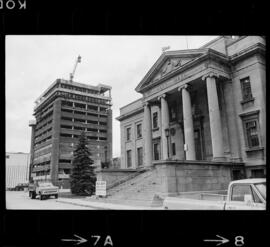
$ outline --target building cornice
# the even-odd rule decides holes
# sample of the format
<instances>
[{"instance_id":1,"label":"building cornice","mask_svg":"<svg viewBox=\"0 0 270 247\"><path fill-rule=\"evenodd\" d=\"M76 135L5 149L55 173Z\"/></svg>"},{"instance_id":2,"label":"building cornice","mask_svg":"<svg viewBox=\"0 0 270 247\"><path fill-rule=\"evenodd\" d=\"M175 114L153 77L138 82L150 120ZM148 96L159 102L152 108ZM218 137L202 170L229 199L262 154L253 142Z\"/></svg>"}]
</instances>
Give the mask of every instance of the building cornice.
<instances>
[{"instance_id":1,"label":"building cornice","mask_svg":"<svg viewBox=\"0 0 270 247\"><path fill-rule=\"evenodd\" d=\"M233 55L229 57L231 63L234 64L246 58L255 54L258 54L265 55L266 48L265 45L261 44L262 43L257 43L245 49L240 51L240 52Z\"/></svg>"},{"instance_id":2,"label":"building cornice","mask_svg":"<svg viewBox=\"0 0 270 247\"><path fill-rule=\"evenodd\" d=\"M121 121L125 119L129 118L140 113L144 112L144 108L143 107L139 107L141 108L138 108L128 113L121 115L120 116L116 118L116 120Z\"/></svg>"}]
</instances>

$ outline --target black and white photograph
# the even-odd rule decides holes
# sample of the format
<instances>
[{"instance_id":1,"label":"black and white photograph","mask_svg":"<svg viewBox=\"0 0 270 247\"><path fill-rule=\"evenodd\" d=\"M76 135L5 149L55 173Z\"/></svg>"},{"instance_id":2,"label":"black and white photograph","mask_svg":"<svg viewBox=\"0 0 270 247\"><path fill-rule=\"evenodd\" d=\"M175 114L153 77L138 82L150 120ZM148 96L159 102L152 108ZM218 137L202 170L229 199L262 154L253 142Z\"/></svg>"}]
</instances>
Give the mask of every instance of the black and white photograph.
<instances>
[{"instance_id":1,"label":"black and white photograph","mask_svg":"<svg viewBox=\"0 0 270 247\"><path fill-rule=\"evenodd\" d=\"M268 152L267 139L267 86L267 20L266 5L253 1L241 3L193 1L143 3L128 1L119 4L115 1L77 1L0 0L0 28L2 105L2 137L3 161L1 167L1 242L4 247L148 247L152 246L209 247L243 247L268 246L269 204L266 199L269 190L267 156Z\"/></svg>"},{"instance_id":2,"label":"black and white photograph","mask_svg":"<svg viewBox=\"0 0 270 247\"><path fill-rule=\"evenodd\" d=\"M266 41L265 36L246 36L211 35L205 36L177 35L173 36L123 35L5 35L5 47L6 139L5 168L6 210L158 210L163 211L180 210L266 210L266 69L265 63Z\"/></svg>"}]
</instances>

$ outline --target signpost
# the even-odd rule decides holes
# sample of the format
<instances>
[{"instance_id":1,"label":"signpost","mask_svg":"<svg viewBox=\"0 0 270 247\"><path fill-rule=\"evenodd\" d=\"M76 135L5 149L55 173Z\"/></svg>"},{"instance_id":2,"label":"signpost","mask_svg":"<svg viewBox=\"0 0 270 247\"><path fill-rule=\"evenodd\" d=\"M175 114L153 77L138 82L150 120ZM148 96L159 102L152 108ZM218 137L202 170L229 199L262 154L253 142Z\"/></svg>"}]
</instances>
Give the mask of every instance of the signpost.
<instances>
[{"instance_id":1,"label":"signpost","mask_svg":"<svg viewBox=\"0 0 270 247\"><path fill-rule=\"evenodd\" d=\"M96 181L96 196L106 196L106 181L103 181L100 180Z\"/></svg>"}]
</instances>

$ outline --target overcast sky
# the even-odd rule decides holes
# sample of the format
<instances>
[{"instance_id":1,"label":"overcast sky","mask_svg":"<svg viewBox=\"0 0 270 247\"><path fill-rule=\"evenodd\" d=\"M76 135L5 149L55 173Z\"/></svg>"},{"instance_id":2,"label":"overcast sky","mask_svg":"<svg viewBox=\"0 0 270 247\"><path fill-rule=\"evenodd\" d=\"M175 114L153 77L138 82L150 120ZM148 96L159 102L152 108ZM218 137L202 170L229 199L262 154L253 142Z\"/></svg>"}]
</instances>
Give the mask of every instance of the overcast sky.
<instances>
[{"instance_id":1,"label":"overcast sky","mask_svg":"<svg viewBox=\"0 0 270 247\"><path fill-rule=\"evenodd\" d=\"M135 93L135 88L162 53L162 47L170 46L170 50L177 50L198 48L218 36L100 36L84 35L73 36L59 35L55 36L40 35L36 36L28 35L8 35L6 38L6 152L30 152L30 146L31 130L28 124L33 117L34 101L58 78L69 79L69 74L72 72L77 56L81 54L82 60L78 65L75 75L74 81L92 85L96 85L100 83L106 84L112 86L113 134L113 157L120 156L120 123L115 119L119 114L119 108L141 97L141 94Z\"/></svg>"}]
</instances>

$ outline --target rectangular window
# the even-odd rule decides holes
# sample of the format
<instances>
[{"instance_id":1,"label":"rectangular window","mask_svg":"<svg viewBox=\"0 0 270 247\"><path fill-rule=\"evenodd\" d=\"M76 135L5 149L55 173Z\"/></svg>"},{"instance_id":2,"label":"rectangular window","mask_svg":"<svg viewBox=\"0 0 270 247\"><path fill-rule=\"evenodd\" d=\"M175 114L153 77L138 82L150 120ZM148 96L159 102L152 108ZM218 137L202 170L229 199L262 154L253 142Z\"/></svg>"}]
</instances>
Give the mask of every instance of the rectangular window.
<instances>
[{"instance_id":1,"label":"rectangular window","mask_svg":"<svg viewBox=\"0 0 270 247\"><path fill-rule=\"evenodd\" d=\"M127 153L127 166L128 168L132 166L132 159L131 154L131 150L128 150Z\"/></svg>"},{"instance_id":2,"label":"rectangular window","mask_svg":"<svg viewBox=\"0 0 270 247\"><path fill-rule=\"evenodd\" d=\"M241 119L242 117L243 125L243 130L245 138L246 146L246 147L250 149L254 148L258 148L261 146L260 133L259 114L259 110L255 111L253 111L246 113L240 114Z\"/></svg>"},{"instance_id":3,"label":"rectangular window","mask_svg":"<svg viewBox=\"0 0 270 247\"><path fill-rule=\"evenodd\" d=\"M257 120L253 120L249 121L246 121L245 124L246 135L248 147L251 148L260 146L259 137L257 122Z\"/></svg>"},{"instance_id":4,"label":"rectangular window","mask_svg":"<svg viewBox=\"0 0 270 247\"><path fill-rule=\"evenodd\" d=\"M160 158L160 144L158 143L154 143L153 145L154 149L153 147L154 153L154 160L159 160Z\"/></svg>"},{"instance_id":5,"label":"rectangular window","mask_svg":"<svg viewBox=\"0 0 270 247\"><path fill-rule=\"evenodd\" d=\"M153 119L152 117L153 121L153 129L159 128L158 127L158 112L154 112L153 115Z\"/></svg>"},{"instance_id":6,"label":"rectangular window","mask_svg":"<svg viewBox=\"0 0 270 247\"><path fill-rule=\"evenodd\" d=\"M250 186L248 185L234 185L232 189L232 193L231 198L232 201L240 201L244 202L244 195L251 195L252 197L252 192Z\"/></svg>"},{"instance_id":7,"label":"rectangular window","mask_svg":"<svg viewBox=\"0 0 270 247\"><path fill-rule=\"evenodd\" d=\"M249 100L253 98L251 89L250 78L248 77L245 78L240 80L242 93L242 97L243 101Z\"/></svg>"},{"instance_id":8,"label":"rectangular window","mask_svg":"<svg viewBox=\"0 0 270 247\"><path fill-rule=\"evenodd\" d=\"M262 169L255 169L251 170L251 177L254 178L264 178L265 177L264 170Z\"/></svg>"},{"instance_id":9,"label":"rectangular window","mask_svg":"<svg viewBox=\"0 0 270 247\"><path fill-rule=\"evenodd\" d=\"M176 155L176 148L175 143L172 143L172 155Z\"/></svg>"},{"instance_id":10,"label":"rectangular window","mask_svg":"<svg viewBox=\"0 0 270 247\"><path fill-rule=\"evenodd\" d=\"M139 124L137 126L137 138L141 138L142 136L142 126L143 125Z\"/></svg>"},{"instance_id":11,"label":"rectangular window","mask_svg":"<svg viewBox=\"0 0 270 247\"><path fill-rule=\"evenodd\" d=\"M127 128L126 131L126 139L128 142L131 138L131 128Z\"/></svg>"},{"instance_id":12,"label":"rectangular window","mask_svg":"<svg viewBox=\"0 0 270 247\"><path fill-rule=\"evenodd\" d=\"M143 149L144 148L141 147L137 148L137 158L138 166L142 166L143 164Z\"/></svg>"}]
</instances>

